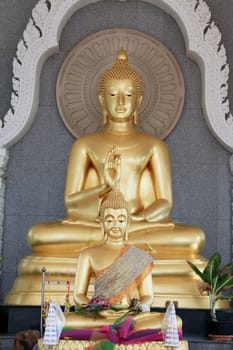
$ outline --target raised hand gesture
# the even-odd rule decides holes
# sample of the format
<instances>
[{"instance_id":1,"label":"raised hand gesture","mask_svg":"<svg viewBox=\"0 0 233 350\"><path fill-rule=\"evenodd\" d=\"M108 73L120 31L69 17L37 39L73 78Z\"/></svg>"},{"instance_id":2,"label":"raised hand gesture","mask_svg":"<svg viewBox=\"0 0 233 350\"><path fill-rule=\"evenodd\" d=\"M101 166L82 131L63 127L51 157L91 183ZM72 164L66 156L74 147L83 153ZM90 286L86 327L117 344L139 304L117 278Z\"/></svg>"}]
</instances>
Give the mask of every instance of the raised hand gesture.
<instances>
[{"instance_id":1,"label":"raised hand gesture","mask_svg":"<svg viewBox=\"0 0 233 350\"><path fill-rule=\"evenodd\" d=\"M105 181L109 187L110 186L113 189L119 189L120 184L121 156L120 154L115 152L115 146L113 146L111 150L108 152L105 163L104 168L104 175Z\"/></svg>"}]
</instances>

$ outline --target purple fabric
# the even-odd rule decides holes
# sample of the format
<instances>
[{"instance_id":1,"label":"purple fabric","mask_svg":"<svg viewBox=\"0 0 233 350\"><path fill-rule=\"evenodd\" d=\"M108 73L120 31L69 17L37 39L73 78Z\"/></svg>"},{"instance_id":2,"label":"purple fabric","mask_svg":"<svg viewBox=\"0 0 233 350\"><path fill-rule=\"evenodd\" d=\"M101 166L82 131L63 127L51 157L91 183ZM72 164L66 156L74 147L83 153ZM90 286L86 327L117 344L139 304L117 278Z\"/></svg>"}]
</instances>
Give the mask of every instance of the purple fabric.
<instances>
[{"instance_id":1,"label":"purple fabric","mask_svg":"<svg viewBox=\"0 0 233 350\"><path fill-rule=\"evenodd\" d=\"M60 339L64 339L67 338L77 340L96 340L107 339L116 344L131 344L147 342L152 341L163 341L163 334L161 329L146 329L134 332L133 319L132 317L127 317L121 324L117 325L108 325L101 328L97 330L85 329L72 329L62 332ZM180 330L178 331L179 339L182 339L182 331Z\"/></svg>"},{"instance_id":2,"label":"purple fabric","mask_svg":"<svg viewBox=\"0 0 233 350\"><path fill-rule=\"evenodd\" d=\"M95 340L106 339L106 338L105 334L100 332L97 329L97 331L90 329L68 329L70 330L66 330L61 333L60 339L65 339L67 338L77 340Z\"/></svg>"}]
</instances>

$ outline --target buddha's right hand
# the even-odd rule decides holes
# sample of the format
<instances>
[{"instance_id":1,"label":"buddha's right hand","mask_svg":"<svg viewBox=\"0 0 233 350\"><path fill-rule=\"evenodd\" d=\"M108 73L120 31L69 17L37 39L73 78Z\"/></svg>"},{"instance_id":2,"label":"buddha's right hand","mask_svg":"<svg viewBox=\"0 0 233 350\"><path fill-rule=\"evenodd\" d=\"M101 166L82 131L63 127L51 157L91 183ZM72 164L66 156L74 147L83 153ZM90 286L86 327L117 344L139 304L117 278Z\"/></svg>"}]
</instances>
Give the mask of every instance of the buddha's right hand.
<instances>
[{"instance_id":1,"label":"buddha's right hand","mask_svg":"<svg viewBox=\"0 0 233 350\"><path fill-rule=\"evenodd\" d=\"M115 152L115 146L113 146L111 150L108 153L105 161L104 170L104 175L105 183L111 188L119 189L120 180L121 160L121 155Z\"/></svg>"}]
</instances>

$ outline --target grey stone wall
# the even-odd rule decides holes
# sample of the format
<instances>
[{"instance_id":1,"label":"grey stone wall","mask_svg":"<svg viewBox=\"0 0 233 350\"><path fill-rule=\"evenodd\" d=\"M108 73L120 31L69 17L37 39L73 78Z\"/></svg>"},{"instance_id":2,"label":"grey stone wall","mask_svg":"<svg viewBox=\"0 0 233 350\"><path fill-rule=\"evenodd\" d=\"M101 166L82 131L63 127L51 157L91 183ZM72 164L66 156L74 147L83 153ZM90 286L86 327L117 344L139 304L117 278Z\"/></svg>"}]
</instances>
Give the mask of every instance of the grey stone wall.
<instances>
[{"instance_id":1,"label":"grey stone wall","mask_svg":"<svg viewBox=\"0 0 233 350\"><path fill-rule=\"evenodd\" d=\"M174 207L172 216L174 220L194 224L201 227L205 230L207 242L202 254L207 257L215 250L222 252L225 263L231 259L231 179L229 167L229 153L213 137L204 120L201 105L201 80L198 66L186 56L183 37L174 19L157 7L139 0L122 2L115 0L107 0L95 3L81 9L70 18L62 33L60 44L60 52L49 58L43 68L40 91L40 104L36 118L31 128L22 140L11 148L7 174L3 249L4 261L0 283L0 303L11 287L17 273L17 266L21 258L30 252L27 242L27 233L32 224L44 221L52 221L66 216L63 199L68 154L74 139L69 133L61 120L56 106L55 93L56 78L60 67L66 55L77 42L99 30L118 27L125 27L140 30L153 36L165 44L175 56L180 64L183 72L186 86L185 104L179 123L166 140L171 153L174 193ZM36 0L0 0L0 112L2 117L9 107L11 88L12 60L18 43ZM233 4L232 0L208 0L216 23L222 32L231 71L229 83L233 82L232 74L233 64L232 25ZM230 83L230 101L233 102L233 91Z\"/></svg>"}]
</instances>

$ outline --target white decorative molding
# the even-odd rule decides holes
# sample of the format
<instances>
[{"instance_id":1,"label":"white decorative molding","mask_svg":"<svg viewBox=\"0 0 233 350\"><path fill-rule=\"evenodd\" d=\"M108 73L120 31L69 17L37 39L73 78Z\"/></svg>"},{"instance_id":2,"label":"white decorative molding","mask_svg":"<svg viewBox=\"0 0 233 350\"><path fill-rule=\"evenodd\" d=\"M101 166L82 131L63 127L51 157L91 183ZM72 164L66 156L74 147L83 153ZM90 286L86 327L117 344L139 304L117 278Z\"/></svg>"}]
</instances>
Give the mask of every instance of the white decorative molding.
<instances>
[{"instance_id":1,"label":"white decorative molding","mask_svg":"<svg viewBox=\"0 0 233 350\"><path fill-rule=\"evenodd\" d=\"M58 50L58 44L61 31L64 26L73 13L82 7L98 1L88 0L39 0L34 9L19 43L13 65L13 70L11 106L4 118L0 134L0 147L8 148L20 140L30 127L36 113L38 104L40 72L44 62L50 55ZM229 70L224 46L221 39L221 34L211 17L210 9L204 0L146 0L154 5L163 9L175 18L183 33L186 43L187 55L199 63L202 75L202 86L203 108L207 123L215 137L229 150L233 152L233 117L229 110L228 91L228 82Z\"/></svg>"},{"instance_id":2,"label":"white decorative molding","mask_svg":"<svg viewBox=\"0 0 233 350\"><path fill-rule=\"evenodd\" d=\"M233 174L233 154L232 154L229 159L229 163L232 176Z\"/></svg>"},{"instance_id":3,"label":"white decorative molding","mask_svg":"<svg viewBox=\"0 0 233 350\"><path fill-rule=\"evenodd\" d=\"M215 137L229 151L233 151L233 117L229 107L228 90L229 66L227 62L227 57L221 34L219 30L211 16L211 12L208 6L204 0L188 0L184 2L183 0L149 1L157 4L175 18L180 27L185 39L187 56L191 58L197 62L200 68L202 77L202 105L207 124Z\"/></svg>"},{"instance_id":4,"label":"white decorative molding","mask_svg":"<svg viewBox=\"0 0 233 350\"><path fill-rule=\"evenodd\" d=\"M231 223L232 241L231 239L232 245L231 249L232 253L232 261L233 259L233 154L231 154L229 158L229 163L231 174L232 175L231 178L232 185L231 190Z\"/></svg>"},{"instance_id":5,"label":"white decorative molding","mask_svg":"<svg viewBox=\"0 0 233 350\"><path fill-rule=\"evenodd\" d=\"M5 172L6 170L9 157L9 151L4 148L0 148L0 256L2 256L2 250L3 230L4 212L4 208L5 190Z\"/></svg>"}]
</instances>

